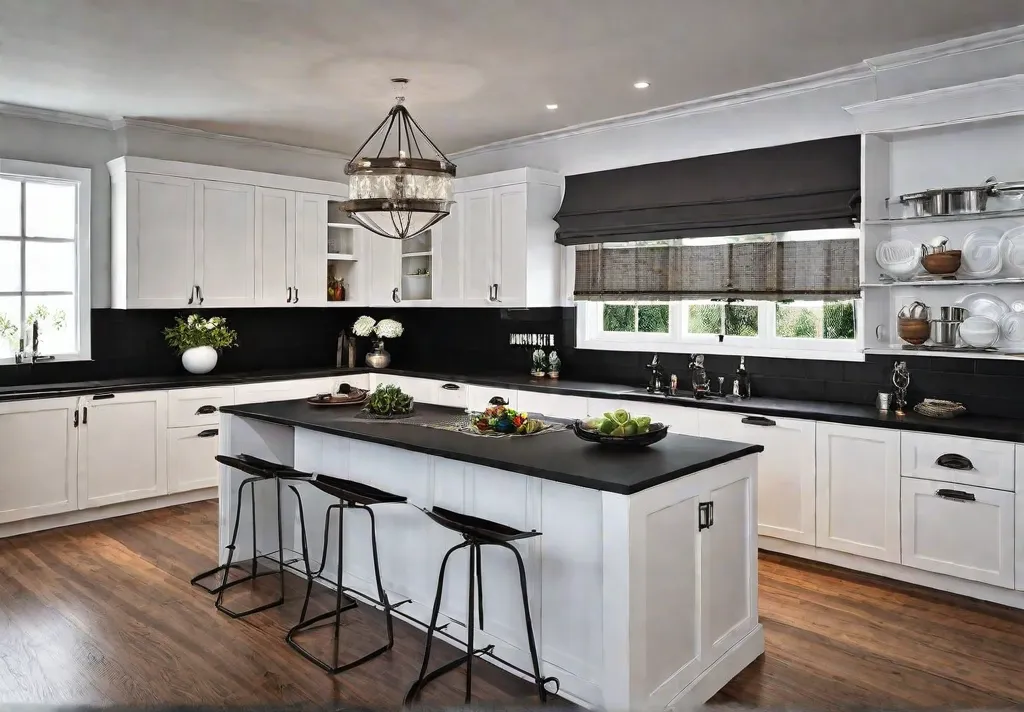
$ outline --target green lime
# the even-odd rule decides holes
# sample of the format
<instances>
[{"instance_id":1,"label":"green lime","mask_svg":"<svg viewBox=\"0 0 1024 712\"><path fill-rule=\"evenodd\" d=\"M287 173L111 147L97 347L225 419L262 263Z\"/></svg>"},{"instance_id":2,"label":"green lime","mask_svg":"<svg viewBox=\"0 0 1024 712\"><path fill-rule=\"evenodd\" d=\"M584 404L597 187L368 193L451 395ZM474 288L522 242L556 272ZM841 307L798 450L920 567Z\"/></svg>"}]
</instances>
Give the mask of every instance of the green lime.
<instances>
[{"instance_id":1,"label":"green lime","mask_svg":"<svg viewBox=\"0 0 1024 712\"><path fill-rule=\"evenodd\" d=\"M648 432L651 421L651 418L647 416L637 416L635 420L637 427L637 433L644 433Z\"/></svg>"},{"instance_id":2,"label":"green lime","mask_svg":"<svg viewBox=\"0 0 1024 712\"><path fill-rule=\"evenodd\" d=\"M613 419L616 423L621 425L627 423L630 419L630 415L627 410L621 409L617 409L612 413Z\"/></svg>"},{"instance_id":3,"label":"green lime","mask_svg":"<svg viewBox=\"0 0 1024 712\"><path fill-rule=\"evenodd\" d=\"M614 430L618 427L614 420L606 418L600 424L598 430L603 434L612 434Z\"/></svg>"}]
</instances>

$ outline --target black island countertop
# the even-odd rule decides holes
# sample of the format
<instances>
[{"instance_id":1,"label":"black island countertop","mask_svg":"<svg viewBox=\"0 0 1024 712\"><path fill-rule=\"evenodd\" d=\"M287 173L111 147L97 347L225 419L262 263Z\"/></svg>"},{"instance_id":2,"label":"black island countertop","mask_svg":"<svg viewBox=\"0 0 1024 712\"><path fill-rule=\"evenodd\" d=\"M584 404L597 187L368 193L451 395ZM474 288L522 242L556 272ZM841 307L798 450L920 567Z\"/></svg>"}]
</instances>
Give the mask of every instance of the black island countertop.
<instances>
[{"instance_id":1,"label":"black island countertop","mask_svg":"<svg viewBox=\"0 0 1024 712\"><path fill-rule=\"evenodd\" d=\"M996 418L969 414L950 420L927 418L910 410L902 417L892 411L881 413L869 405L775 398L696 400L691 396L673 398L648 394L640 389L622 384L536 378L526 374L467 374L428 372L398 369L377 370L362 367L354 369L312 368L285 370L269 370L239 373L214 373L198 376L188 374L154 377L140 377L0 388L0 402L104 393L241 384L325 377L340 377L375 372L379 374L423 378L469 384L576 396L672 404L676 406L810 420L1024 443L1024 419Z\"/></svg>"},{"instance_id":2,"label":"black island countertop","mask_svg":"<svg viewBox=\"0 0 1024 712\"><path fill-rule=\"evenodd\" d=\"M312 406L303 399L222 407L221 411L233 415L355 439L494 468L587 488L627 495L764 450L762 446L674 434L647 448L623 451L583 441L567 430L524 437L485 437L395 421L383 422L355 418L358 410ZM415 409L418 416L448 416L464 412L458 409L418 404Z\"/></svg>"}]
</instances>

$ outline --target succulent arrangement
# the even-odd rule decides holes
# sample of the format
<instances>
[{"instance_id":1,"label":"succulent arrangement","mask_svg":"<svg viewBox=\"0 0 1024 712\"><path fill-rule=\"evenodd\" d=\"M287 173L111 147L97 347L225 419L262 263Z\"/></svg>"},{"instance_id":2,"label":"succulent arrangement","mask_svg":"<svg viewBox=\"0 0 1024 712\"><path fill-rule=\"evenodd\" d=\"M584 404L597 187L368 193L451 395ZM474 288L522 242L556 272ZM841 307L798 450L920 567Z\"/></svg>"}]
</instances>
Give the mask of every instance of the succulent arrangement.
<instances>
[{"instance_id":1,"label":"succulent arrangement","mask_svg":"<svg viewBox=\"0 0 1024 712\"><path fill-rule=\"evenodd\" d=\"M546 425L541 421L529 418L528 413L510 408L504 405L489 406L483 413L475 414L472 419L475 426L480 432L492 431L499 433L527 435L532 434L544 429Z\"/></svg>"},{"instance_id":2,"label":"succulent arrangement","mask_svg":"<svg viewBox=\"0 0 1024 712\"><path fill-rule=\"evenodd\" d=\"M602 417L590 419L584 424L588 429L597 431L603 434L618 437L622 437L648 433L652 418L645 416L634 416L624 409L618 409L611 412L604 413Z\"/></svg>"},{"instance_id":3,"label":"succulent arrangement","mask_svg":"<svg viewBox=\"0 0 1024 712\"><path fill-rule=\"evenodd\" d=\"M413 411L413 398L402 391L400 387L392 384L380 384L368 398L364 410L377 417L390 417L409 414Z\"/></svg>"}]
</instances>

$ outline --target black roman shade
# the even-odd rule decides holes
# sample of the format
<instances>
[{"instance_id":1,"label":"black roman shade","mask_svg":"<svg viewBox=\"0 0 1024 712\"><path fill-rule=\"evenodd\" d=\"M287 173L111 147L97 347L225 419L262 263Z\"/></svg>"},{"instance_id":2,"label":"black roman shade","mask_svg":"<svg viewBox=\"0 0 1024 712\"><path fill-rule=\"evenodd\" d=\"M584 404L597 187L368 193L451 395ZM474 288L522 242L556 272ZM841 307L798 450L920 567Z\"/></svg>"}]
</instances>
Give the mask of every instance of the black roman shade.
<instances>
[{"instance_id":1,"label":"black roman shade","mask_svg":"<svg viewBox=\"0 0 1024 712\"><path fill-rule=\"evenodd\" d=\"M566 176L563 202L557 216L556 242L565 245L680 239L850 227L854 213L851 203L860 185L860 136L839 137L577 175Z\"/></svg>"}]
</instances>

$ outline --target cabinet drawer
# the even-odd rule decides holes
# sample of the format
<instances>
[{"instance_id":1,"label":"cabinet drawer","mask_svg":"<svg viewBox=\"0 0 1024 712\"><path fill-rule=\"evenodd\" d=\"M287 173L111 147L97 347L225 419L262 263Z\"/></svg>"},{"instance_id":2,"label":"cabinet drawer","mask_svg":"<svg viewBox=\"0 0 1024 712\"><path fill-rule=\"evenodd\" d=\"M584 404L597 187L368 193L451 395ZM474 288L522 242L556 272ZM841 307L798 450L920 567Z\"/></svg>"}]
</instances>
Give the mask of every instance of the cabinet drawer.
<instances>
[{"instance_id":1,"label":"cabinet drawer","mask_svg":"<svg viewBox=\"0 0 1024 712\"><path fill-rule=\"evenodd\" d=\"M406 394L412 397L415 403L436 404L437 394L436 382L429 379L385 374L372 374L372 382L373 389L382 385L396 385Z\"/></svg>"},{"instance_id":2,"label":"cabinet drawer","mask_svg":"<svg viewBox=\"0 0 1024 712\"><path fill-rule=\"evenodd\" d=\"M901 438L901 476L949 482L1009 491L1014 490L1014 445L1010 443L932 434L903 432Z\"/></svg>"},{"instance_id":3,"label":"cabinet drawer","mask_svg":"<svg viewBox=\"0 0 1024 712\"><path fill-rule=\"evenodd\" d=\"M901 482L902 561L904 565L1008 588L1014 588L1014 493L948 482L903 478Z\"/></svg>"},{"instance_id":4,"label":"cabinet drawer","mask_svg":"<svg viewBox=\"0 0 1024 712\"><path fill-rule=\"evenodd\" d=\"M172 428L211 425L216 425L219 421L219 407L234 404L234 387L215 387L174 390L168 392L168 427Z\"/></svg>"},{"instance_id":5,"label":"cabinet drawer","mask_svg":"<svg viewBox=\"0 0 1024 712\"><path fill-rule=\"evenodd\" d=\"M217 486L218 482L218 464L215 458L218 451L219 433L216 427L171 428L167 432L167 480L168 492L172 493Z\"/></svg>"},{"instance_id":6,"label":"cabinet drawer","mask_svg":"<svg viewBox=\"0 0 1024 712\"><path fill-rule=\"evenodd\" d=\"M463 409L467 407L468 388L466 385L453 382L439 382L436 382L436 392L435 401L437 405L452 407Z\"/></svg>"},{"instance_id":7,"label":"cabinet drawer","mask_svg":"<svg viewBox=\"0 0 1024 712\"><path fill-rule=\"evenodd\" d=\"M556 418L575 419L583 419L587 417L587 399L579 396L563 395L522 390L518 394L518 410L523 410L533 415L547 416Z\"/></svg>"},{"instance_id":8,"label":"cabinet drawer","mask_svg":"<svg viewBox=\"0 0 1024 712\"><path fill-rule=\"evenodd\" d=\"M502 397L510 407L514 409L518 409L518 392L513 389L494 387L488 386L470 385L466 387L467 407L474 412L483 412L490 404L490 400L495 397Z\"/></svg>"}]
</instances>

